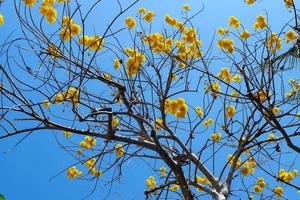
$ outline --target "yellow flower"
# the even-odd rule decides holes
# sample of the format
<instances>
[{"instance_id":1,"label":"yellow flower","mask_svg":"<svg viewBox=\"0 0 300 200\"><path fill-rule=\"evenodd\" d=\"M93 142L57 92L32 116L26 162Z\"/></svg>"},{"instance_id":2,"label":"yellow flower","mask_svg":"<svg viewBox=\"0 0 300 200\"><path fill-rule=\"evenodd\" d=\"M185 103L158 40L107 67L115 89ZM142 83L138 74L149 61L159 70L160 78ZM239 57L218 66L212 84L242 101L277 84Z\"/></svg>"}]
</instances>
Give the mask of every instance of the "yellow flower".
<instances>
[{"instance_id":1,"label":"yellow flower","mask_svg":"<svg viewBox=\"0 0 300 200\"><path fill-rule=\"evenodd\" d=\"M235 115L236 111L234 106L230 105L226 106L226 113L225 114L226 118L231 118Z\"/></svg>"},{"instance_id":2,"label":"yellow flower","mask_svg":"<svg viewBox=\"0 0 300 200\"><path fill-rule=\"evenodd\" d=\"M263 28L267 27L267 22L264 16L262 15L260 15L256 17L256 22L254 24L254 29L258 30L261 29L265 29Z\"/></svg>"},{"instance_id":3,"label":"yellow flower","mask_svg":"<svg viewBox=\"0 0 300 200\"><path fill-rule=\"evenodd\" d=\"M68 138L72 135L72 133L68 131L63 131L64 136Z\"/></svg>"},{"instance_id":4,"label":"yellow flower","mask_svg":"<svg viewBox=\"0 0 300 200\"><path fill-rule=\"evenodd\" d=\"M162 166L161 168L160 166L160 170L159 168L161 175L161 177L166 177L166 167Z\"/></svg>"},{"instance_id":5,"label":"yellow flower","mask_svg":"<svg viewBox=\"0 0 300 200\"><path fill-rule=\"evenodd\" d=\"M74 179L78 174L79 173L77 168L75 167L77 166L73 166L69 168L68 167L67 174L68 178L70 179Z\"/></svg>"},{"instance_id":6,"label":"yellow flower","mask_svg":"<svg viewBox=\"0 0 300 200\"><path fill-rule=\"evenodd\" d=\"M255 185L254 188L254 192L256 193L260 193L263 189L261 186L257 185Z\"/></svg>"},{"instance_id":7,"label":"yellow flower","mask_svg":"<svg viewBox=\"0 0 300 200\"><path fill-rule=\"evenodd\" d=\"M276 138L277 137L273 134L271 133L269 134L267 139L270 140L275 140Z\"/></svg>"},{"instance_id":8,"label":"yellow flower","mask_svg":"<svg viewBox=\"0 0 300 200\"><path fill-rule=\"evenodd\" d=\"M124 155L124 151L123 146L122 144L117 144L115 147L117 158L119 158L123 156Z\"/></svg>"},{"instance_id":9,"label":"yellow flower","mask_svg":"<svg viewBox=\"0 0 300 200\"><path fill-rule=\"evenodd\" d=\"M24 0L22 1L26 4L25 5L30 7L34 6L34 4L39 0Z\"/></svg>"},{"instance_id":10,"label":"yellow flower","mask_svg":"<svg viewBox=\"0 0 300 200\"><path fill-rule=\"evenodd\" d=\"M211 125L212 123L213 125L214 120L211 118L207 119L207 120L203 122L203 125L207 127Z\"/></svg>"},{"instance_id":11,"label":"yellow flower","mask_svg":"<svg viewBox=\"0 0 300 200\"><path fill-rule=\"evenodd\" d=\"M91 158L85 162L84 165L88 167L89 168L93 168L94 167L96 162L96 158Z\"/></svg>"},{"instance_id":12,"label":"yellow flower","mask_svg":"<svg viewBox=\"0 0 300 200\"><path fill-rule=\"evenodd\" d=\"M144 18L146 22L151 23L153 19L153 18L155 15L153 11L149 11L145 14Z\"/></svg>"},{"instance_id":13,"label":"yellow flower","mask_svg":"<svg viewBox=\"0 0 300 200\"><path fill-rule=\"evenodd\" d=\"M214 82L208 86L205 91L208 92L206 91L211 91L211 95L215 98L217 97L217 94L221 92L221 88L219 84L215 82Z\"/></svg>"},{"instance_id":14,"label":"yellow flower","mask_svg":"<svg viewBox=\"0 0 300 200\"><path fill-rule=\"evenodd\" d=\"M212 132L211 137L214 142L219 142L221 138L222 134L221 136L221 133L213 133Z\"/></svg>"},{"instance_id":15,"label":"yellow flower","mask_svg":"<svg viewBox=\"0 0 300 200\"><path fill-rule=\"evenodd\" d=\"M202 117L203 116L203 112L200 106L197 106L196 108L196 112L199 117Z\"/></svg>"},{"instance_id":16,"label":"yellow flower","mask_svg":"<svg viewBox=\"0 0 300 200\"><path fill-rule=\"evenodd\" d=\"M271 35L266 42L266 46L270 49L271 52L275 52L276 50L280 50L282 47L281 37L280 39L279 37L276 33L272 32Z\"/></svg>"},{"instance_id":17,"label":"yellow flower","mask_svg":"<svg viewBox=\"0 0 300 200\"><path fill-rule=\"evenodd\" d=\"M62 25L64 26L68 26L72 24L73 22L73 20L68 16L63 16L62 21Z\"/></svg>"},{"instance_id":18,"label":"yellow flower","mask_svg":"<svg viewBox=\"0 0 300 200\"><path fill-rule=\"evenodd\" d=\"M70 25L70 31L72 36L75 36L80 34L81 29L80 25L73 23Z\"/></svg>"},{"instance_id":19,"label":"yellow flower","mask_svg":"<svg viewBox=\"0 0 300 200\"><path fill-rule=\"evenodd\" d=\"M4 24L4 17L0 12L0 26Z\"/></svg>"},{"instance_id":20,"label":"yellow flower","mask_svg":"<svg viewBox=\"0 0 300 200\"><path fill-rule=\"evenodd\" d=\"M52 103L48 100L44 100L43 102L43 106L46 108L49 108L51 104Z\"/></svg>"},{"instance_id":21,"label":"yellow flower","mask_svg":"<svg viewBox=\"0 0 300 200\"><path fill-rule=\"evenodd\" d=\"M64 95L61 93L57 94L54 96L54 102L55 104L59 104L63 103L64 99Z\"/></svg>"},{"instance_id":22,"label":"yellow flower","mask_svg":"<svg viewBox=\"0 0 300 200\"><path fill-rule=\"evenodd\" d=\"M153 176L149 176L148 180L147 178L146 181L146 187L150 189L151 189L151 190L156 188L156 182L154 177Z\"/></svg>"},{"instance_id":23,"label":"yellow flower","mask_svg":"<svg viewBox=\"0 0 300 200\"><path fill-rule=\"evenodd\" d=\"M249 5L253 4L256 0L246 0L246 3Z\"/></svg>"},{"instance_id":24,"label":"yellow flower","mask_svg":"<svg viewBox=\"0 0 300 200\"><path fill-rule=\"evenodd\" d=\"M229 30L225 28L218 28L217 30L217 34L220 35L228 34L229 32Z\"/></svg>"},{"instance_id":25,"label":"yellow flower","mask_svg":"<svg viewBox=\"0 0 300 200\"><path fill-rule=\"evenodd\" d=\"M285 4L287 8L291 8L294 4L293 0L284 0Z\"/></svg>"},{"instance_id":26,"label":"yellow flower","mask_svg":"<svg viewBox=\"0 0 300 200\"><path fill-rule=\"evenodd\" d=\"M282 197L283 193L283 188L279 186L277 188L276 186L273 190L277 197Z\"/></svg>"},{"instance_id":27,"label":"yellow flower","mask_svg":"<svg viewBox=\"0 0 300 200\"><path fill-rule=\"evenodd\" d=\"M234 51L234 41L231 39L227 38L223 38L219 40L218 41L218 47L227 51L227 53L232 54Z\"/></svg>"},{"instance_id":28,"label":"yellow flower","mask_svg":"<svg viewBox=\"0 0 300 200\"><path fill-rule=\"evenodd\" d=\"M176 191L180 189L179 185L175 184L174 186L169 187L169 190L172 191Z\"/></svg>"},{"instance_id":29,"label":"yellow flower","mask_svg":"<svg viewBox=\"0 0 300 200\"><path fill-rule=\"evenodd\" d=\"M293 41L297 40L298 36L296 32L292 30L290 30L286 32L285 37L285 42L287 43L291 43L289 42Z\"/></svg>"},{"instance_id":30,"label":"yellow flower","mask_svg":"<svg viewBox=\"0 0 300 200\"><path fill-rule=\"evenodd\" d=\"M154 129L158 131L162 129L160 128L163 127L163 122L161 118L157 118L155 122L154 128L156 128Z\"/></svg>"},{"instance_id":31,"label":"yellow flower","mask_svg":"<svg viewBox=\"0 0 300 200\"><path fill-rule=\"evenodd\" d=\"M135 76L138 72L143 62L145 61L146 57L142 54L136 51L132 51L134 52L130 52L130 56L131 55L127 60L126 62L127 70L129 77L131 77ZM131 50L130 48L126 48L125 51L125 52L129 54L129 49Z\"/></svg>"},{"instance_id":32,"label":"yellow flower","mask_svg":"<svg viewBox=\"0 0 300 200\"><path fill-rule=\"evenodd\" d=\"M190 6L187 4L183 5L183 8L181 8L185 11L190 11Z\"/></svg>"},{"instance_id":33,"label":"yellow flower","mask_svg":"<svg viewBox=\"0 0 300 200\"><path fill-rule=\"evenodd\" d=\"M115 70L118 70L119 69L121 64L120 59L115 59L114 62L114 66Z\"/></svg>"},{"instance_id":34,"label":"yellow flower","mask_svg":"<svg viewBox=\"0 0 300 200\"><path fill-rule=\"evenodd\" d=\"M273 113L276 114L280 112L282 110L278 107L274 107L272 110Z\"/></svg>"},{"instance_id":35,"label":"yellow flower","mask_svg":"<svg viewBox=\"0 0 300 200\"><path fill-rule=\"evenodd\" d=\"M133 29L136 25L136 21L131 17L127 17L125 20L125 24L127 25L128 29Z\"/></svg>"},{"instance_id":36,"label":"yellow flower","mask_svg":"<svg viewBox=\"0 0 300 200\"><path fill-rule=\"evenodd\" d=\"M142 7L138 9L138 12L141 14L145 14L146 12L146 8Z\"/></svg>"},{"instance_id":37,"label":"yellow flower","mask_svg":"<svg viewBox=\"0 0 300 200\"><path fill-rule=\"evenodd\" d=\"M230 17L229 18L229 26L234 27L236 29L238 29L240 27L240 23L238 19L236 17L232 16Z\"/></svg>"},{"instance_id":38,"label":"yellow flower","mask_svg":"<svg viewBox=\"0 0 300 200\"><path fill-rule=\"evenodd\" d=\"M168 15L165 16L165 21L171 26L176 26L177 22L177 20L176 19L171 17Z\"/></svg>"},{"instance_id":39,"label":"yellow flower","mask_svg":"<svg viewBox=\"0 0 300 200\"><path fill-rule=\"evenodd\" d=\"M83 141L80 142L80 146L86 149L89 149L95 146L97 141L96 140L95 138L91 138L90 136L86 136Z\"/></svg>"},{"instance_id":40,"label":"yellow flower","mask_svg":"<svg viewBox=\"0 0 300 200\"><path fill-rule=\"evenodd\" d=\"M43 0L43 1L42 5L45 6L53 6L56 0Z\"/></svg>"},{"instance_id":41,"label":"yellow flower","mask_svg":"<svg viewBox=\"0 0 300 200\"><path fill-rule=\"evenodd\" d=\"M117 127L119 124L119 119L115 117L113 117L112 120L112 125L113 127Z\"/></svg>"},{"instance_id":42,"label":"yellow flower","mask_svg":"<svg viewBox=\"0 0 300 200\"><path fill-rule=\"evenodd\" d=\"M238 93L235 89L231 94L231 95L233 98L237 98L238 97Z\"/></svg>"},{"instance_id":43,"label":"yellow flower","mask_svg":"<svg viewBox=\"0 0 300 200\"><path fill-rule=\"evenodd\" d=\"M63 28L61 29L60 38L65 41L69 41L71 38L71 33L70 29Z\"/></svg>"},{"instance_id":44,"label":"yellow flower","mask_svg":"<svg viewBox=\"0 0 300 200\"><path fill-rule=\"evenodd\" d=\"M250 37L250 32L248 30L244 30L240 35L241 39L244 40L245 40Z\"/></svg>"}]
</instances>

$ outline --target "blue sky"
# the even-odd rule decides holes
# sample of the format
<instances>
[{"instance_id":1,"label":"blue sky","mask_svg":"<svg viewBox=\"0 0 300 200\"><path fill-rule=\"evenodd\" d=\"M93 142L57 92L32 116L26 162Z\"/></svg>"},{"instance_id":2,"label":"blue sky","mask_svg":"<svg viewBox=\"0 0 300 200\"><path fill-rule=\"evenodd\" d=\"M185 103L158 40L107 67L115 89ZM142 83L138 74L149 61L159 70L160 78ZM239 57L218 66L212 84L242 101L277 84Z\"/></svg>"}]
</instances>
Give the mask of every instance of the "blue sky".
<instances>
[{"instance_id":1,"label":"blue sky","mask_svg":"<svg viewBox=\"0 0 300 200\"><path fill-rule=\"evenodd\" d=\"M24 135L13 137L0 141L0 192L6 196L7 200L36 199L51 200L55 199L60 200L75 200L84 198L93 190L94 182L74 180L68 180L65 173L60 174L63 170L70 166L74 161L65 150L60 147L56 140L57 136L61 141L65 140L60 133L48 131L44 131L29 135L22 143L8 152ZM251 6L247 6L242 0L230 0L226 1L218 0L208 0L204 1L194 0L143 0L121 17L119 22L116 26L123 27L123 19L127 16L134 16L138 8L143 6L150 10L152 10L157 14L153 23L153 29L157 31L161 30L164 15L169 14L173 17L180 17L182 13L181 9L183 4L189 4L192 8L191 13L195 13L204 7L204 11L194 19L194 25L199 29L200 35L205 47L209 43L218 27L226 27L228 23L228 17L233 15L240 19L241 23L251 31L256 16L260 14L267 14L272 30L278 32L281 28L292 16L284 6L283 1L278 0L274 1L267 0L258 2ZM145 179L153 174L150 167L142 160L131 160L125 164L122 178L112 186L112 191L108 199L144 199ZM13 2L6 0L1 7L0 12L5 16L5 25L0 28L1 34L0 43L2 44L7 36L13 32L13 37L20 35L19 24L13 6ZM104 8L98 13L93 13L89 23L95 25L89 28L96 31L98 26L102 26L106 24L115 8L112 4L110 0L104 0ZM103 179L88 199L104 199L108 193L108 187L103 187L110 177L103 177ZM121 39L126 43L127 39L125 34ZM4 58L2 55L0 62L4 63Z\"/></svg>"}]
</instances>

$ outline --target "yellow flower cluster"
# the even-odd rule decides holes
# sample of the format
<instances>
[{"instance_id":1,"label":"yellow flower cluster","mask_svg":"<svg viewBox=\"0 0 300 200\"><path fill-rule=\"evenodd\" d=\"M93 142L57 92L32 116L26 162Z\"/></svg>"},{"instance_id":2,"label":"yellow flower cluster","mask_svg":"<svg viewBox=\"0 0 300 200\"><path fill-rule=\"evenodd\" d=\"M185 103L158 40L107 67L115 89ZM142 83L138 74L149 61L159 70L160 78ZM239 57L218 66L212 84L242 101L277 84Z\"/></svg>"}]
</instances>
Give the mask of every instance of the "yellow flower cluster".
<instances>
[{"instance_id":1,"label":"yellow flower cluster","mask_svg":"<svg viewBox=\"0 0 300 200\"><path fill-rule=\"evenodd\" d=\"M91 174L96 175L94 176L98 177L102 175L102 171L101 170L97 170L95 167L96 162L96 158L91 158L84 163L86 167L88 167Z\"/></svg>"},{"instance_id":2,"label":"yellow flower cluster","mask_svg":"<svg viewBox=\"0 0 300 200\"><path fill-rule=\"evenodd\" d=\"M256 21L253 26L255 30L264 29L266 26L267 28L267 23L266 18L262 15L260 15L256 17Z\"/></svg>"},{"instance_id":3,"label":"yellow flower cluster","mask_svg":"<svg viewBox=\"0 0 300 200\"><path fill-rule=\"evenodd\" d=\"M48 100L44 100L43 102L43 106L46 108L49 108L51 104L52 103Z\"/></svg>"},{"instance_id":4,"label":"yellow flower cluster","mask_svg":"<svg viewBox=\"0 0 300 200\"><path fill-rule=\"evenodd\" d=\"M243 176L248 176L250 174L254 174L255 170L255 168L257 164L253 157L249 157L248 161L247 161L243 164L241 168L241 172Z\"/></svg>"},{"instance_id":5,"label":"yellow flower cluster","mask_svg":"<svg viewBox=\"0 0 300 200\"><path fill-rule=\"evenodd\" d=\"M203 112L200 106L197 106L196 108L196 112L198 116L198 117L202 117L203 116Z\"/></svg>"},{"instance_id":6,"label":"yellow flower cluster","mask_svg":"<svg viewBox=\"0 0 300 200\"><path fill-rule=\"evenodd\" d=\"M260 102L264 102L267 97L271 95L269 94L267 94L267 92L263 90L259 90L259 91L254 93L253 96L254 98L259 100Z\"/></svg>"},{"instance_id":7,"label":"yellow flower cluster","mask_svg":"<svg viewBox=\"0 0 300 200\"><path fill-rule=\"evenodd\" d=\"M171 53L172 49L172 46L173 42L172 38L170 38L164 39L164 36L160 33L152 33L154 34L150 34L150 35L143 38L143 43L148 43L150 47L153 52L158 53L162 52Z\"/></svg>"},{"instance_id":8,"label":"yellow flower cluster","mask_svg":"<svg viewBox=\"0 0 300 200\"><path fill-rule=\"evenodd\" d=\"M281 110L279 107L273 107L272 110L273 113L276 114L282 111Z\"/></svg>"},{"instance_id":9,"label":"yellow flower cluster","mask_svg":"<svg viewBox=\"0 0 300 200\"><path fill-rule=\"evenodd\" d=\"M229 38L223 38L219 40L218 41L218 46L221 50L222 49L226 50L227 53L232 54L234 51L234 40L233 40Z\"/></svg>"},{"instance_id":10,"label":"yellow flower cluster","mask_svg":"<svg viewBox=\"0 0 300 200\"><path fill-rule=\"evenodd\" d=\"M209 184L210 186L210 183L206 177L204 177L206 176L202 177L198 175L196 175L196 182L199 184L206 185L204 184ZM200 192L203 190L201 188L197 188L197 191Z\"/></svg>"},{"instance_id":11,"label":"yellow flower cluster","mask_svg":"<svg viewBox=\"0 0 300 200\"><path fill-rule=\"evenodd\" d=\"M180 189L179 185L176 184L170 187L169 188L170 191L176 191Z\"/></svg>"},{"instance_id":12,"label":"yellow flower cluster","mask_svg":"<svg viewBox=\"0 0 300 200\"><path fill-rule=\"evenodd\" d=\"M207 120L203 122L203 125L207 127L213 124L214 120L211 118L207 119Z\"/></svg>"},{"instance_id":13,"label":"yellow flower cluster","mask_svg":"<svg viewBox=\"0 0 300 200\"><path fill-rule=\"evenodd\" d=\"M162 168L161 166L159 170L160 170L161 177L166 177L166 167L162 166Z\"/></svg>"},{"instance_id":14,"label":"yellow flower cluster","mask_svg":"<svg viewBox=\"0 0 300 200\"><path fill-rule=\"evenodd\" d=\"M256 0L246 0L246 3L249 5L253 4Z\"/></svg>"},{"instance_id":15,"label":"yellow flower cluster","mask_svg":"<svg viewBox=\"0 0 300 200\"><path fill-rule=\"evenodd\" d=\"M227 163L230 165L232 165L235 158L236 157L231 154L228 154L227 159L228 157L229 162ZM236 168L238 168L241 164L241 158L239 157L236 163L235 169Z\"/></svg>"},{"instance_id":16,"label":"yellow flower cluster","mask_svg":"<svg viewBox=\"0 0 300 200\"><path fill-rule=\"evenodd\" d=\"M115 70L118 70L120 68L121 64L120 59L114 59L114 66Z\"/></svg>"},{"instance_id":17,"label":"yellow flower cluster","mask_svg":"<svg viewBox=\"0 0 300 200\"><path fill-rule=\"evenodd\" d=\"M215 98L217 97L217 94L221 92L221 88L219 84L215 82L211 83L205 90L205 92L211 91L211 95Z\"/></svg>"},{"instance_id":18,"label":"yellow flower cluster","mask_svg":"<svg viewBox=\"0 0 300 200\"><path fill-rule=\"evenodd\" d=\"M276 33L272 32L271 35L266 42L267 47L268 47L271 52L274 52L278 50L282 49L282 44L281 39Z\"/></svg>"},{"instance_id":19,"label":"yellow flower cluster","mask_svg":"<svg viewBox=\"0 0 300 200\"><path fill-rule=\"evenodd\" d=\"M78 89L74 87L70 87L66 92L56 94L54 97L54 102L55 104L59 104L63 103L64 100L68 100L72 101L75 106L78 106L79 104L79 93L80 93Z\"/></svg>"},{"instance_id":20,"label":"yellow flower cluster","mask_svg":"<svg viewBox=\"0 0 300 200\"><path fill-rule=\"evenodd\" d=\"M191 9L189 5L188 4L184 4L186 5L183 5L182 9L185 11L190 11Z\"/></svg>"},{"instance_id":21,"label":"yellow flower cluster","mask_svg":"<svg viewBox=\"0 0 300 200\"><path fill-rule=\"evenodd\" d=\"M229 17L229 26L234 27L236 29L238 29L240 27L240 23L238 19L239 18L237 18L233 16Z\"/></svg>"},{"instance_id":22,"label":"yellow flower cluster","mask_svg":"<svg viewBox=\"0 0 300 200\"><path fill-rule=\"evenodd\" d=\"M35 3L39 1L37 0L24 0L22 1L26 4L25 5L30 7L34 6Z\"/></svg>"},{"instance_id":23,"label":"yellow flower cluster","mask_svg":"<svg viewBox=\"0 0 300 200\"><path fill-rule=\"evenodd\" d=\"M238 83L242 82L241 81L241 77L238 75L236 75L232 76L230 72L230 69L228 68L222 68L220 72L221 73L218 73L217 77L224 80L225 82L230 83L228 82L234 81Z\"/></svg>"},{"instance_id":24,"label":"yellow flower cluster","mask_svg":"<svg viewBox=\"0 0 300 200\"><path fill-rule=\"evenodd\" d=\"M222 136L221 133L217 132L219 133L212 133L211 135L211 139L215 142L219 142Z\"/></svg>"},{"instance_id":25,"label":"yellow flower cluster","mask_svg":"<svg viewBox=\"0 0 300 200\"><path fill-rule=\"evenodd\" d=\"M144 16L144 20L149 23L151 23L155 15L153 11L148 11Z\"/></svg>"},{"instance_id":26,"label":"yellow flower cluster","mask_svg":"<svg viewBox=\"0 0 300 200\"><path fill-rule=\"evenodd\" d=\"M228 34L229 32L229 30L225 28L218 28L217 30L217 34L220 35Z\"/></svg>"},{"instance_id":27,"label":"yellow flower cluster","mask_svg":"<svg viewBox=\"0 0 300 200\"><path fill-rule=\"evenodd\" d=\"M146 8L142 7L138 9L138 13L141 14L145 14L146 12Z\"/></svg>"},{"instance_id":28,"label":"yellow flower cluster","mask_svg":"<svg viewBox=\"0 0 300 200\"><path fill-rule=\"evenodd\" d=\"M71 137L72 133L72 132L67 131L63 131L64 136L68 138Z\"/></svg>"},{"instance_id":29,"label":"yellow flower cluster","mask_svg":"<svg viewBox=\"0 0 300 200\"><path fill-rule=\"evenodd\" d=\"M166 99L165 104L165 110L173 115L174 115L178 118L185 118L188 110L188 106L183 98L177 98L176 100Z\"/></svg>"},{"instance_id":30,"label":"yellow flower cluster","mask_svg":"<svg viewBox=\"0 0 300 200\"><path fill-rule=\"evenodd\" d=\"M167 23L171 26L176 26L177 22L176 18L173 18L168 15L166 15L165 18L166 23Z\"/></svg>"},{"instance_id":31,"label":"yellow flower cluster","mask_svg":"<svg viewBox=\"0 0 300 200\"><path fill-rule=\"evenodd\" d=\"M0 26L4 24L4 17L0 12Z\"/></svg>"},{"instance_id":32,"label":"yellow flower cluster","mask_svg":"<svg viewBox=\"0 0 300 200\"><path fill-rule=\"evenodd\" d=\"M155 121L155 123L154 127L156 131L162 130L161 129L163 126L163 122L161 118L157 118Z\"/></svg>"},{"instance_id":33,"label":"yellow flower cluster","mask_svg":"<svg viewBox=\"0 0 300 200\"><path fill-rule=\"evenodd\" d=\"M96 144L97 140L96 142L96 139L89 136L86 136L83 141L80 142L80 146L86 149L88 149L93 148Z\"/></svg>"},{"instance_id":34,"label":"yellow flower cluster","mask_svg":"<svg viewBox=\"0 0 300 200\"><path fill-rule=\"evenodd\" d=\"M294 172L286 172L284 169L280 169L278 173L278 177L279 179L289 183L297 176L298 176L298 170L296 169L292 171Z\"/></svg>"},{"instance_id":35,"label":"yellow flower cluster","mask_svg":"<svg viewBox=\"0 0 300 200\"><path fill-rule=\"evenodd\" d=\"M290 97L294 96L300 89L300 83L299 83L295 80L294 79L290 79L289 81L289 85L290 84L293 86L290 91L285 94L285 96Z\"/></svg>"},{"instance_id":36,"label":"yellow flower cluster","mask_svg":"<svg viewBox=\"0 0 300 200\"><path fill-rule=\"evenodd\" d=\"M250 32L248 30L244 30L244 31L240 33L240 38L243 40L245 40L249 38L250 36Z\"/></svg>"},{"instance_id":37,"label":"yellow flower cluster","mask_svg":"<svg viewBox=\"0 0 300 200\"><path fill-rule=\"evenodd\" d=\"M146 59L145 55L142 54L137 51L132 50L134 49L129 48L125 48L125 51L128 56L129 54L129 56L126 62L127 72L129 76L130 77L131 77L135 76L138 72L142 64Z\"/></svg>"},{"instance_id":38,"label":"yellow flower cluster","mask_svg":"<svg viewBox=\"0 0 300 200\"><path fill-rule=\"evenodd\" d=\"M229 106L226 106L226 110L225 114L226 118L231 118L235 115L236 111L235 107L231 105L227 105Z\"/></svg>"},{"instance_id":39,"label":"yellow flower cluster","mask_svg":"<svg viewBox=\"0 0 300 200\"><path fill-rule=\"evenodd\" d=\"M76 166L71 166L73 167L68 168L67 173L68 178L70 179L74 179L74 178L82 176L82 172L77 170Z\"/></svg>"},{"instance_id":40,"label":"yellow flower cluster","mask_svg":"<svg viewBox=\"0 0 300 200\"><path fill-rule=\"evenodd\" d=\"M271 133L269 134L267 139L270 140L275 140L276 138L277 137L273 134Z\"/></svg>"},{"instance_id":41,"label":"yellow flower cluster","mask_svg":"<svg viewBox=\"0 0 300 200\"><path fill-rule=\"evenodd\" d=\"M260 177L260 179L259 177L255 185L254 186L254 192L257 193L261 193L262 191L266 186L266 181L265 183L264 178Z\"/></svg>"},{"instance_id":42,"label":"yellow flower cluster","mask_svg":"<svg viewBox=\"0 0 300 200\"><path fill-rule=\"evenodd\" d=\"M279 186L278 186L274 188L273 191L276 195L278 197L282 197L283 195L283 188Z\"/></svg>"},{"instance_id":43,"label":"yellow flower cluster","mask_svg":"<svg viewBox=\"0 0 300 200\"><path fill-rule=\"evenodd\" d=\"M98 35L92 36L91 36L84 35L80 37L79 42L81 44L87 46L90 50L99 51L103 48L104 40L104 38L103 37Z\"/></svg>"},{"instance_id":44,"label":"yellow flower cluster","mask_svg":"<svg viewBox=\"0 0 300 200\"><path fill-rule=\"evenodd\" d=\"M295 31L291 30L290 30L286 32L285 37L285 42L287 43L291 43L289 42L294 41L298 39L298 35Z\"/></svg>"},{"instance_id":45,"label":"yellow flower cluster","mask_svg":"<svg viewBox=\"0 0 300 200\"><path fill-rule=\"evenodd\" d=\"M51 0L51 2L46 0L46 2L45 0L39 9L40 13L48 19L46 20L50 23L52 23L56 22L57 16L57 10L54 8L50 6L53 6L54 2L53 1L53 5Z\"/></svg>"},{"instance_id":46,"label":"yellow flower cluster","mask_svg":"<svg viewBox=\"0 0 300 200\"><path fill-rule=\"evenodd\" d=\"M146 181L146 187L150 189L151 189L151 190L156 188L156 182L154 176L149 176L148 180L147 178Z\"/></svg>"},{"instance_id":47,"label":"yellow flower cluster","mask_svg":"<svg viewBox=\"0 0 300 200\"><path fill-rule=\"evenodd\" d=\"M287 8L291 8L294 4L293 0L284 0L284 2Z\"/></svg>"},{"instance_id":48,"label":"yellow flower cluster","mask_svg":"<svg viewBox=\"0 0 300 200\"><path fill-rule=\"evenodd\" d=\"M124 154L124 149L122 144L118 144L115 146L116 154L117 158L119 158L123 156Z\"/></svg>"},{"instance_id":49,"label":"yellow flower cluster","mask_svg":"<svg viewBox=\"0 0 300 200\"><path fill-rule=\"evenodd\" d=\"M112 122L112 127L116 128L119 124L119 119L115 117L114 118L113 116L112 120L111 124Z\"/></svg>"},{"instance_id":50,"label":"yellow flower cluster","mask_svg":"<svg viewBox=\"0 0 300 200\"><path fill-rule=\"evenodd\" d=\"M132 17L128 17L125 19L125 23L128 28L128 29L132 29L136 26L136 22Z\"/></svg>"}]
</instances>

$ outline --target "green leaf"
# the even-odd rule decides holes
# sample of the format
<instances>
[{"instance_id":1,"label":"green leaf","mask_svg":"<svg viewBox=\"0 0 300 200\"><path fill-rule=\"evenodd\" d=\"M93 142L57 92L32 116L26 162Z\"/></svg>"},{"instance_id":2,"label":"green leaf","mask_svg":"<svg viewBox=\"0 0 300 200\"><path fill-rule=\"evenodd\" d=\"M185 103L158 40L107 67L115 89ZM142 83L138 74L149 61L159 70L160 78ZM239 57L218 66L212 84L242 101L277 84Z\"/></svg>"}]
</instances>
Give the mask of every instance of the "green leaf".
<instances>
[{"instance_id":1,"label":"green leaf","mask_svg":"<svg viewBox=\"0 0 300 200\"><path fill-rule=\"evenodd\" d=\"M0 196L0 200L5 200L5 198L1 193Z\"/></svg>"}]
</instances>

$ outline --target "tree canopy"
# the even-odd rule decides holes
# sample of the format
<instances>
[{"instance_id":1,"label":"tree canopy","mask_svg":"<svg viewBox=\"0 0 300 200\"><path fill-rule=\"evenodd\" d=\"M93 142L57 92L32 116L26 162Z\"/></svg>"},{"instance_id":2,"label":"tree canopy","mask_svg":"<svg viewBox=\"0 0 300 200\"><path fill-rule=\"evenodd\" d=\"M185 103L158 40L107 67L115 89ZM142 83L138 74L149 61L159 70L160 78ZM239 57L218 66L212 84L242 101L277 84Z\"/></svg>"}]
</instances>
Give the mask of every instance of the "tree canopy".
<instances>
[{"instance_id":1,"label":"tree canopy","mask_svg":"<svg viewBox=\"0 0 300 200\"><path fill-rule=\"evenodd\" d=\"M99 198L114 199L111 195L120 181L126 182L123 178L124 169L136 161L141 167L141 171L148 170L151 175L136 184L144 184L144 191L138 191L146 199L214 199L218 200L235 199L294 199L300 189L298 174L300 146L299 138L300 120L300 81L299 76L300 38L299 11L296 0L281 0L281 15L286 17L275 26L269 21L268 7L243 21L232 12L222 27L218 27L208 35L202 34L198 21L206 9L206 3L198 2L197 6L190 6L188 1L183 3L178 16L156 12L145 6L147 0L124 1L34 0L15 0L2 3L11 5L18 21L17 33L1 39L0 66L0 141L8 141L15 137L21 138L12 148L17 148L25 141L38 134L54 134L58 146L66 151L71 160L66 161L58 176L64 176L71 181L88 181L92 190L106 190L106 196ZM243 4L243 12L265 1L247 0ZM0 31L4 31L7 16L0 14ZM228 8L234 3L227 1Z\"/></svg>"}]
</instances>

